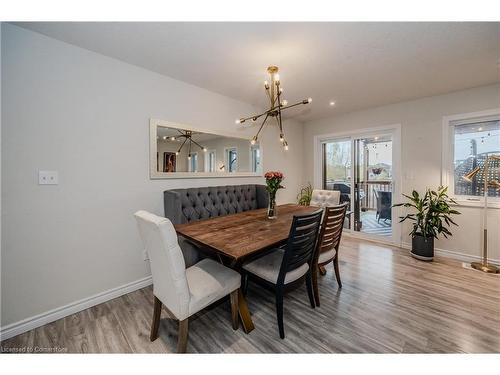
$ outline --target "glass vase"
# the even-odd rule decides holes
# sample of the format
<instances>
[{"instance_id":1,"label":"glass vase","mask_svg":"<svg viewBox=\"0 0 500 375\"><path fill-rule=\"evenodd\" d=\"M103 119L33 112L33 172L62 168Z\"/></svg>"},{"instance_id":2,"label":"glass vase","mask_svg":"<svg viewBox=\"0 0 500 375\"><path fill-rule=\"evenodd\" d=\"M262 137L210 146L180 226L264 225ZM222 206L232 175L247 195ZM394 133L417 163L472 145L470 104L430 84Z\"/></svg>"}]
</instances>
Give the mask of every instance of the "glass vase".
<instances>
[{"instance_id":1,"label":"glass vase","mask_svg":"<svg viewBox=\"0 0 500 375\"><path fill-rule=\"evenodd\" d=\"M274 192L269 192L269 200L267 214L268 219L276 219L277 217L276 195L276 193Z\"/></svg>"}]
</instances>

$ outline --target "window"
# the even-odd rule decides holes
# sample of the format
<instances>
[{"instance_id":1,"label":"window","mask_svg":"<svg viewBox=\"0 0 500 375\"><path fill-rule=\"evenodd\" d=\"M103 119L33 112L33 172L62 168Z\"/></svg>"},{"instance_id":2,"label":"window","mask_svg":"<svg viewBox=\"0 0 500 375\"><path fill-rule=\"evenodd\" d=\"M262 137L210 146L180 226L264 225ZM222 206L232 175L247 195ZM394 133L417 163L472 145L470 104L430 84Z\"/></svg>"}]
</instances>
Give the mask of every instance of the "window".
<instances>
[{"instance_id":1,"label":"window","mask_svg":"<svg viewBox=\"0 0 500 375\"><path fill-rule=\"evenodd\" d=\"M229 172L237 172L238 168L237 154L237 150L234 146L233 148L227 148L226 151L226 166L227 166L226 170Z\"/></svg>"},{"instance_id":2,"label":"window","mask_svg":"<svg viewBox=\"0 0 500 375\"><path fill-rule=\"evenodd\" d=\"M189 172L198 172L198 154L196 153L191 153L191 157L189 158L188 156L188 162Z\"/></svg>"},{"instance_id":3,"label":"window","mask_svg":"<svg viewBox=\"0 0 500 375\"><path fill-rule=\"evenodd\" d=\"M251 146L251 154L252 172L260 172L261 168L260 167L261 163L260 156L260 150L259 146L255 145L253 146Z\"/></svg>"},{"instance_id":4,"label":"window","mask_svg":"<svg viewBox=\"0 0 500 375\"><path fill-rule=\"evenodd\" d=\"M450 193L457 199L464 201L479 201L484 194L484 181L499 181L500 161L488 159L488 173L486 177L483 169L487 156L492 154L500 155L500 110L497 115L471 116L464 115L445 120L445 133L448 133L446 138L449 143L444 149L449 155L444 155L443 159L447 164L446 172L448 179L445 183L449 186ZM488 189L488 197L492 197L493 206L500 203L500 190L492 187ZM468 181L462 177L478 168L480 170Z\"/></svg>"},{"instance_id":5,"label":"window","mask_svg":"<svg viewBox=\"0 0 500 375\"><path fill-rule=\"evenodd\" d=\"M208 172L215 172L216 164L216 151L214 150L210 150L205 153L205 171Z\"/></svg>"}]
</instances>

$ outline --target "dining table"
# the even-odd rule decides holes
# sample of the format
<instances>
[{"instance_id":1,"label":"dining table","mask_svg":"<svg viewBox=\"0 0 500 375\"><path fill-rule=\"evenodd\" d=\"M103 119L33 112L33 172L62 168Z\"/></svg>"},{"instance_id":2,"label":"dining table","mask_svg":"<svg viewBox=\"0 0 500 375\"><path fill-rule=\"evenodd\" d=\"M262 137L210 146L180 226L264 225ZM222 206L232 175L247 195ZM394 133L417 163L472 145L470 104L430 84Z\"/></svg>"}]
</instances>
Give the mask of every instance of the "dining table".
<instances>
[{"instance_id":1,"label":"dining table","mask_svg":"<svg viewBox=\"0 0 500 375\"><path fill-rule=\"evenodd\" d=\"M177 234L197 245L203 252L207 252L218 259L223 264L239 272L245 262L285 243L288 238L292 222L294 216L307 214L317 211L320 207L306 206L291 204L284 204L277 207L278 217L270 220L267 216L267 209L257 209L196 221L174 225ZM254 327L245 297L240 289L238 296L239 314L244 332L248 333L252 331Z\"/></svg>"}]
</instances>

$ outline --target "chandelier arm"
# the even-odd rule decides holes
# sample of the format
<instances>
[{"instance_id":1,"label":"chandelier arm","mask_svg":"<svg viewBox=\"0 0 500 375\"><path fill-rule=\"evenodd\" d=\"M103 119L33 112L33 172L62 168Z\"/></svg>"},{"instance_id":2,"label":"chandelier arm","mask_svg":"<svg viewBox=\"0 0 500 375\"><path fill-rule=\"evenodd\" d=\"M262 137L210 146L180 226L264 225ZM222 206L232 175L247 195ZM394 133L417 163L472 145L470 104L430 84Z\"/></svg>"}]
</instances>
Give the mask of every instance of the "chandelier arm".
<instances>
[{"instance_id":1,"label":"chandelier arm","mask_svg":"<svg viewBox=\"0 0 500 375\"><path fill-rule=\"evenodd\" d=\"M269 116L269 113L267 113L266 116L263 121L258 131L255 136L255 139L257 139L261 131L267 120Z\"/></svg>"},{"instance_id":2,"label":"chandelier arm","mask_svg":"<svg viewBox=\"0 0 500 375\"><path fill-rule=\"evenodd\" d=\"M299 101L301 102L298 102L294 104L285 106L286 107L281 107L281 110L283 110L297 106L302 104L306 105L305 104L310 104L307 101L304 103L304 101Z\"/></svg>"},{"instance_id":3,"label":"chandelier arm","mask_svg":"<svg viewBox=\"0 0 500 375\"><path fill-rule=\"evenodd\" d=\"M276 116L275 118L280 132L280 137L282 133L282 126L281 126L279 118L278 117L280 116Z\"/></svg>"},{"instance_id":4,"label":"chandelier arm","mask_svg":"<svg viewBox=\"0 0 500 375\"><path fill-rule=\"evenodd\" d=\"M271 106L273 106L273 101L271 95L271 93L269 87L265 88L266 93L271 103Z\"/></svg>"},{"instance_id":5,"label":"chandelier arm","mask_svg":"<svg viewBox=\"0 0 500 375\"><path fill-rule=\"evenodd\" d=\"M269 114L267 113L273 109L269 109L271 110L267 110L267 111L257 115L251 116L244 118L240 119L243 121L241 122L249 120L256 118L254 119L257 119L261 117L266 114Z\"/></svg>"},{"instance_id":6,"label":"chandelier arm","mask_svg":"<svg viewBox=\"0 0 500 375\"><path fill-rule=\"evenodd\" d=\"M276 118L280 132L280 137L283 133L282 123L281 112L281 94L279 89L279 85L278 84L277 99L278 104L277 106L278 116L276 116Z\"/></svg>"},{"instance_id":7,"label":"chandelier arm","mask_svg":"<svg viewBox=\"0 0 500 375\"><path fill-rule=\"evenodd\" d=\"M190 136L189 139L189 145L188 156L191 156L191 150L192 140Z\"/></svg>"},{"instance_id":8,"label":"chandelier arm","mask_svg":"<svg viewBox=\"0 0 500 375\"><path fill-rule=\"evenodd\" d=\"M176 129L182 136L186 136L185 135L181 130L177 129Z\"/></svg>"},{"instance_id":9,"label":"chandelier arm","mask_svg":"<svg viewBox=\"0 0 500 375\"><path fill-rule=\"evenodd\" d=\"M203 150L204 148L204 147L200 145L200 144L195 141L191 139L192 142Z\"/></svg>"},{"instance_id":10,"label":"chandelier arm","mask_svg":"<svg viewBox=\"0 0 500 375\"><path fill-rule=\"evenodd\" d=\"M183 143L182 143L177 152L181 153L180 152L181 150L185 143L186 143L187 139L186 137Z\"/></svg>"},{"instance_id":11,"label":"chandelier arm","mask_svg":"<svg viewBox=\"0 0 500 375\"><path fill-rule=\"evenodd\" d=\"M282 123L281 110L280 108L278 111L278 114L277 119L279 119L279 124L280 132L283 136L284 139L284 132Z\"/></svg>"}]
</instances>

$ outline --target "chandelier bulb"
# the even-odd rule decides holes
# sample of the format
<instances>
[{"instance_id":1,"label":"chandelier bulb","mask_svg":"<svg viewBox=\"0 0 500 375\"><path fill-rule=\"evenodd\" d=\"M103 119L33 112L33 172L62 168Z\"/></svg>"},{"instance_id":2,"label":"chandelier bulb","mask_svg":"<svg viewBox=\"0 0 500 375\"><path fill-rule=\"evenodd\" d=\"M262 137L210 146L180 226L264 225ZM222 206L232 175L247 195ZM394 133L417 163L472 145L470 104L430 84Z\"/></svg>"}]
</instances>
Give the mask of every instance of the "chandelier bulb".
<instances>
[{"instance_id":1,"label":"chandelier bulb","mask_svg":"<svg viewBox=\"0 0 500 375\"><path fill-rule=\"evenodd\" d=\"M173 141L177 140L176 139L173 135L170 139Z\"/></svg>"},{"instance_id":2,"label":"chandelier bulb","mask_svg":"<svg viewBox=\"0 0 500 375\"><path fill-rule=\"evenodd\" d=\"M277 85L279 85L280 79L280 77L278 73L274 74L274 80Z\"/></svg>"},{"instance_id":3,"label":"chandelier bulb","mask_svg":"<svg viewBox=\"0 0 500 375\"><path fill-rule=\"evenodd\" d=\"M284 142L285 140L284 139L284 135L282 134L280 134L280 142Z\"/></svg>"},{"instance_id":4,"label":"chandelier bulb","mask_svg":"<svg viewBox=\"0 0 500 375\"><path fill-rule=\"evenodd\" d=\"M207 148L204 147L203 150L205 152L207 152Z\"/></svg>"},{"instance_id":5,"label":"chandelier bulb","mask_svg":"<svg viewBox=\"0 0 500 375\"><path fill-rule=\"evenodd\" d=\"M283 92L283 88L281 86L279 89L280 94L281 93Z\"/></svg>"},{"instance_id":6,"label":"chandelier bulb","mask_svg":"<svg viewBox=\"0 0 500 375\"><path fill-rule=\"evenodd\" d=\"M254 136L250 142L252 145L256 145L255 144L257 140L257 136Z\"/></svg>"},{"instance_id":7,"label":"chandelier bulb","mask_svg":"<svg viewBox=\"0 0 500 375\"><path fill-rule=\"evenodd\" d=\"M191 154L188 154L188 160L192 159L191 158Z\"/></svg>"},{"instance_id":8,"label":"chandelier bulb","mask_svg":"<svg viewBox=\"0 0 500 375\"><path fill-rule=\"evenodd\" d=\"M179 151L178 151L174 154L179 155Z\"/></svg>"},{"instance_id":9,"label":"chandelier bulb","mask_svg":"<svg viewBox=\"0 0 500 375\"><path fill-rule=\"evenodd\" d=\"M289 103L288 102L287 100L282 100L282 102L281 102L283 106L285 106Z\"/></svg>"},{"instance_id":10,"label":"chandelier bulb","mask_svg":"<svg viewBox=\"0 0 500 375\"><path fill-rule=\"evenodd\" d=\"M312 98L309 97L307 100L308 103L311 103L312 102Z\"/></svg>"},{"instance_id":11,"label":"chandelier bulb","mask_svg":"<svg viewBox=\"0 0 500 375\"><path fill-rule=\"evenodd\" d=\"M287 143L285 143L284 148L285 151L288 151L289 149L289 147Z\"/></svg>"},{"instance_id":12,"label":"chandelier bulb","mask_svg":"<svg viewBox=\"0 0 500 375\"><path fill-rule=\"evenodd\" d=\"M165 136L163 136L163 140L166 140L168 138Z\"/></svg>"},{"instance_id":13,"label":"chandelier bulb","mask_svg":"<svg viewBox=\"0 0 500 375\"><path fill-rule=\"evenodd\" d=\"M269 85L268 81L264 81L264 85L266 89L269 89Z\"/></svg>"},{"instance_id":14,"label":"chandelier bulb","mask_svg":"<svg viewBox=\"0 0 500 375\"><path fill-rule=\"evenodd\" d=\"M240 120L238 119L236 119L235 122L235 124L240 124Z\"/></svg>"}]
</instances>

